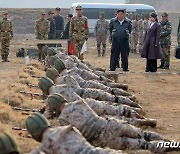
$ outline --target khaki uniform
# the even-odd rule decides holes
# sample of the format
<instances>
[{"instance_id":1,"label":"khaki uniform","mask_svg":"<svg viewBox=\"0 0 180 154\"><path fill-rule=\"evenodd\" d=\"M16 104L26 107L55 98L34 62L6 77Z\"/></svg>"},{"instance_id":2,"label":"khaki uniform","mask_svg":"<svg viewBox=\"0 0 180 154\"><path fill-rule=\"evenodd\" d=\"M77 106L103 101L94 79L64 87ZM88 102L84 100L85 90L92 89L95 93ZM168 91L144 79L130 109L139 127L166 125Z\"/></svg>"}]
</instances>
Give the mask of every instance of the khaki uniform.
<instances>
[{"instance_id":1,"label":"khaki uniform","mask_svg":"<svg viewBox=\"0 0 180 154\"><path fill-rule=\"evenodd\" d=\"M36 39L45 40L49 39L48 38L48 34L50 30L50 24L48 20L44 19L38 19L38 21L37 19L35 23ZM42 44L38 44L38 59L40 60L45 58L45 56L42 52L42 49L44 45Z\"/></svg>"},{"instance_id":2,"label":"khaki uniform","mask_svg":"<svg viewBox=\"0 0 180 154\"><path fill-rule=\"evenodd\" d=\"M132 52L136 53L136 50L138 42L138 21L137 20L133 20L132 22L132 26L131 39Z\"/></svg>"},{"instance_id":3,"label":"khaki uniform","mask_svg":"<svg viewBox=\"0 0 180 154\"><path fill-rule=\"evenodd\" d=\"M76 128L69 125L67 126L54 128L49 128L45 133L42 141L40 146L32 151L31 154L121 154L123 153L119 150L114 150L106 148L106 149L99 148L94 147L87 142L86 140Z\"/></svg>"},{"instance_id":4,"label":"khaki uniform","mask_svg":"<svg viewBox=\"0 0 180 154\"><path fill-rule=\"evenodd\" d=\"M70 24L70 31L69 29L70 38L72 41L74 46L75 54L78 58L82 60L83 58L83 54L80 54L82 47L85 41L86 40L88 39L89 31L88 25L88 21L87 17L83 16L74 16L76 17L72 17Z\"/></svg>"},{"instance_id":5,"label":"khaki uniform","mask_svg":"<svg viewBox=\"0 0 180 154\"><path fill-rule=\"evenodd\" d=\"M60 125L66 125L70 124L78 129L83 135L92 145L100 147L109 147L113 149L147 149L153 151L159 152L158 150L162 152L166 149L161 149L157 149L157 144L158 140L166 140L164 137L156 133L143 131L142 129L138 128L135 127L123 122L124 121L118 121L114 119L105 119L98 116L88 105L85 101L81 100L75 102L73 102L66 105L63 109L58 119L60 123Z\"/></svg>"},{"instance_id":6,"label":"khaki uniform","mask_svg":"<svg viewBox=\"0 0 180 154\"><path fill-rule=\"evenodd\" d=\"M100 57L102 53L102 55L103 56L104 56L106 48L107 33L108 31L108 21L105 19L98 19L96 23L95 28L94 34L96 38L97 44L97 48L98 54ZM101 51L101 43L102 45L102 52Z\"/></svg>"},{"instance_id":7,"label":"khaki uniform","mask_svg":"<svg viewBox=\"0 0 180 154\"><path fill-rule=\"evenodd\" d=\"M143 46L143 38L144 40L143 35L143 19L139 19L141 20L138 20L138 29L139 35L138 33L139 47L139 52L140 54Z\"/></svg>"},{"instance_id":8,"label":"khaki uniform","mask_svg":"<svg viewBox=\"0 0 180 154\"><path fill-rule=\"evenodd\" d=\"M12 24L11 20L7 19L2 19L0 22L0 32L1 48L1 52L2 60L6 61L9 54L10 39L13 37L13 33Z\"/></svg>"},{"instance_id":9,"label":"khaki uniform","mask_svg":"<svg viewBox=\"0 0 180 154\"><path fill-rule=\"evenodd\" d=\"M64 96L66 100L71 102L80 99L77 96L77 95L85 99L87 98L91 98L96 100L105 101L115 102L121 104L123 104L134 107L139 107L140 109L140 106L136 103L130 100L130 99L123 96L115 96L109 93L105 92L104 91L99 89L87 88L85 89L80 87L76 80L72 77L70 81L70 79L68 79L69 84L68 85L66 84L52 86L49 90L49 93L52 94L58 93ZM66 78L62 78L61 82L64 83L65 83ZM78 94L76 95L74 94Z\"/></svg>"}]
</instances>

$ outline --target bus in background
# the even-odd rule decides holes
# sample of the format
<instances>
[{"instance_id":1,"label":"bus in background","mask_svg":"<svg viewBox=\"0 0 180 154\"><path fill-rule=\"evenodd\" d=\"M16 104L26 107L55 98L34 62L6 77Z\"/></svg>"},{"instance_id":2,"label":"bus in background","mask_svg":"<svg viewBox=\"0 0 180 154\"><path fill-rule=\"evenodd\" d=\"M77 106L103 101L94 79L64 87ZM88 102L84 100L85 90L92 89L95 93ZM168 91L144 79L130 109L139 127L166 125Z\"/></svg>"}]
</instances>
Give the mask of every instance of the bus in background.
<instances>
[{"instance_id":1,"label":"bus in background","mask_svg":"<svg viewBox=\"0 0 180 154\"><path fill-rule=\"evenodd\" d=\"M70 12L74 17L76 14L76 7L77 5L81 5L83 8L83 15L87 17L88 19L88 21L90 33L94 33L94 29L96 21L98 20L99 14L100 12L104 12L105 14L105 18L108 20L113 19L111 18L115 17L115 13L118 9L122 9L126 11L126 13L144 14L149 14L147 13L155 12L155 10L152 6L148 5L140 4L119 4L101 3L73 3L71 8Z\"/></svg>"}]
</instances>

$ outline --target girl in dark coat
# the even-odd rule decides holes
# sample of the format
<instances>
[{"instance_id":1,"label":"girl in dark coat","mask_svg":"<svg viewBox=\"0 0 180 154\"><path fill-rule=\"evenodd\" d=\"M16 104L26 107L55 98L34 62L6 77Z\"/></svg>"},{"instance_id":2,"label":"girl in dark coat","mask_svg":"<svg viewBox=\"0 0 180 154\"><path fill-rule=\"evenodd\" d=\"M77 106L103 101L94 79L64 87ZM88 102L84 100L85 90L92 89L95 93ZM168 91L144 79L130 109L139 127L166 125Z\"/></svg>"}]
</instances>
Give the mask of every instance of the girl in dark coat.
<instances>
[{"instance_id":1,"label":"girl in dark coat","mask_svg":"<svg viewBox=\"0 0 180 154\"><path fill-rule=\"evenodd\" d=\"M163 58L163 54L161 49L159 41L160 39L160 35L161 29L159 24L158 23L157 14L153 12L153 13L150 14L150 18L149 19L151 23L150 24L149 28L146 32L144 40L143 48L142 52L141 57L146 58L147 58L146 68L146 72L157 72L157 59L159 59Z\"/></svg>"}]
</instances>

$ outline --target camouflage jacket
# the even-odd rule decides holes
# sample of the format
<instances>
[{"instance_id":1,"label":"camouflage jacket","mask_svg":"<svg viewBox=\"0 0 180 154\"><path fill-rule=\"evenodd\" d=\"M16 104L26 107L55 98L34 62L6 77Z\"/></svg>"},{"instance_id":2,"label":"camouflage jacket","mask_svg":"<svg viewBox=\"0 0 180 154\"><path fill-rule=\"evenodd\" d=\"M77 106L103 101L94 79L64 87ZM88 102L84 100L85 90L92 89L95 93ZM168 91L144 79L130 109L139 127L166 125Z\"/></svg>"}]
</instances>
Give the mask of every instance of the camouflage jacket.
<instances>
[{"instance_id":1,"label":"camouflage jacket","mask_svg":"<svg viewBox=\"0 0 180 154\"><path fill-rule=\"evenodd\" d=\"M170 46L171 44L171 38L172 26L171 22L169 22L168 20L164 22L162 20L160 23L161 28L160 39L160 44L163 45Z\"/></svg>"},{"instance_id":2,"label":"camouflage jacket","mask_svg":"<svg viewBox=\"0 0 180 154\"><path fill-rule=\"evenodd\" d=\"M140 26L138 24L140 23L136 20L133 20L132 23L132 33L137 33L139 29L138 27Z\"/></svg>"},{"instance_id":3,"label":"camouflage jacket","mask_svg":"<svg viewBox=\"0 0 180 154\"><path fill-rule=\"evenodd\" d=\"M84 40L88 39L89 31L88 25L88 21L87 17L83 16L76 16L72 18L70 24L70 31L69 29L70 38L73 39Z\"/></svg>"},{"instance_id":4,"label":"camouflage jacket","mask_svg":"<svg viewBox=\"0 0 180 154\"><path fill-rule=\"evenodd\" d=\"M143 20L141 19L139 20L138 21L138 30L139 32L143 32Z\"/></svg>"},{"instance_id":5,"label":"camouflage jacket","mask_svg":"<svg viewBox=\"0 0 180 154\"><path fill-rule=\"evenodd\" d=\"M108 31L108 21L104 19L103 20L99 19L100 20L97 20L95 27L94 35L96 36L101 35L106 36Z\"/></svg>"},{"instance_id":6,"label":"camouflage jacket","mask_svg":"<svg viewBox=\"0 0 180 154\"><path fill-rule=\"evenodd\" d=\"M85 154L97 154L95 153L102 154L116 154L116 153L120 154L122 152L120 151L112 150L107 148L105 149L100 148L96 148L89 144L86 140L76 128L71 126L72 125L68 125L68 126L52 128L49 128L45 133L42 141L40 146L32 151L31 154L80 154L78 153Z\"/></svg>"},{"instance_id":7,"label":"camouflage jacket","mask_svg":"<svg viewBox=\"0 0 180 154\"><path fill-rule=\"evenodd\" d=\"M39 20L36 20L35 24L36 36L37 39L44 40L48 39L48 34L50 30L50 24L48 20L44 19L45 20L41 19L37 19Z\"/></svg>"},{"instance_id":8,"label":"camouflage jacket","mask_svg":"<svg viewBox=\"0 0 180 154\"><path fill-rule=\"evenodd\" d=\"M148 24L149 26L148 21L149 20L143 20L143 32L146 32L148 28Z\"/></svg>"},{"instance_id":9,"label":"camouflage jacket","mask_svg":"<svg viewBox=\"0 0 180 154\"><path fill-rule=\"evenodd\" d=\"M10 36L13 36L13 31L12 24L11 20L7 19L2 19L0 22L0 36L1 38L5 38L10 39Z\"/></svg>"}]
</instances>

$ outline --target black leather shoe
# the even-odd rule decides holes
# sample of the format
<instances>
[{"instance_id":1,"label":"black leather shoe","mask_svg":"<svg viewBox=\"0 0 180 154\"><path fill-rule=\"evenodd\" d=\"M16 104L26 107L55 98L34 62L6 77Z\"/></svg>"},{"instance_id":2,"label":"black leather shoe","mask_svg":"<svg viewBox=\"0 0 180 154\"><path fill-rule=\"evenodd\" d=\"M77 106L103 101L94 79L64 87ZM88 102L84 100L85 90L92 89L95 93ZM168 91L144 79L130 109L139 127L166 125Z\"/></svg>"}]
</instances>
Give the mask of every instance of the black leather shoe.
<instances>
[{"instance_id":1,"label":"black leather shoe","mask_svg":"<svg viewBox=\"0 0 180 154\"><path fill-rule=\"evenodd\" d=\"M125 72L129 72L129 70L127 68L126 70L122 70Z\"/></svg>"}]
</instances>

